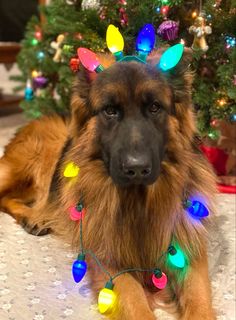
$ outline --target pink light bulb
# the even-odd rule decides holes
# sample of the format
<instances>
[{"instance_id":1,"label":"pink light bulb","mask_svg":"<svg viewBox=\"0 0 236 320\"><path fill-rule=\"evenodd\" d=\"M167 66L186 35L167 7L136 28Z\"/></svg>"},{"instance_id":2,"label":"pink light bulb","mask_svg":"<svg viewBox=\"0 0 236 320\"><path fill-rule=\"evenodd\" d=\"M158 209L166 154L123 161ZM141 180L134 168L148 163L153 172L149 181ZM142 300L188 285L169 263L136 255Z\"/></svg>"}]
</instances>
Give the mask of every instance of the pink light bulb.
<instances>
[{"instance_id":1,"label":"pink light bulb","mask_svg":"<svg viewBox=\"0 0 236 320\"><path fill-rule=\"evenodd\" d=\"M76 221L83 219L85 214L85 210L83 207L82 211L78 211L75 206L71 207L70 206L69 211L71 220Z\"/></svg>"},{"instance_id":2,"label":"pink light bulb","mask_svg":"<svg viewBox=\"0 0 236 320\"><path fill-rule=\"evenodd\" d=\"M166 287L167 283L167 278L166 274L160 271L160 272L156 274L154 273L152 276L152 281L155 286L159 289L164 289Z\"/></svg>"},{"instance_id":3,"label":"pink light bulb","mask_svg":"<svg viewBox=\"0 0 236 320\"><path fill-rule=\"evenodd\" d=\"M79 59L84 67L88 70L92 72L98 72L101 70L98 70L101 65L96 54L90 50L85 48L78 48L77 52L78 54Z\"/></svg>"}]
</instances>

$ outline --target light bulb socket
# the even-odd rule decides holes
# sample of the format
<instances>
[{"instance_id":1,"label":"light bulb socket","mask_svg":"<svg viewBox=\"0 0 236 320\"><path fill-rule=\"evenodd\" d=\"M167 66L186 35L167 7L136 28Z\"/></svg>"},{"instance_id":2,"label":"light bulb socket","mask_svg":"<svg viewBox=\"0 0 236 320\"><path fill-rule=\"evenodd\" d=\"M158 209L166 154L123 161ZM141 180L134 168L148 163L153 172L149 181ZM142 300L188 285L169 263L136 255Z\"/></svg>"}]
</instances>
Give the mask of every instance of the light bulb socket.
<instances>
[{"instance_id":1,"label":"light bulb socket","mask_svg":"<svg viewBox=\"0 0 236 320\"><path fill-rule=\"evenodd\" d=\"M169 245L168 252L169 254L173 256L174 255L178 252L177 251L175 247L171 245L170 247Z\"/></svg>"},{"instance_id":2,"label":"light bulb socket","mask_svg":"<svg viewBox=\"0 0 236 320\"><path fill-rule=\"evenodd\" d=\"M95 70L96 73L100 73L100 72L104 71L104 67L100 64L100 66L99 64Z\"/></svg>"},{"instance_id":3,"label":"light bulb socket","mask_svg":"<svg viewBox=\"0 0 236 320\"><path fill-rule=\"evenodd\" d=\"M155 277L158 278L158 279L162 277L162 271L159 269L155 269L154 272Z\"/></svg>"},{"instance_id":4,"label":"light bulb socket","mask_svg":"<svg viewBox=\"0 0 236 320\"><path fill-rule=\"evenodd\" d=\"M186 199L185 201L184 199L183 205L185 209L190 208L192 205L192 201L188 199Z\"/></svg>"},{"instance_id":5,"label":"light bulb socket","mask_svg":"<svg viewBox=\"0 0 236 320\"><path fill-rule=\"evenodd\" d=\"M84 203L81 202L77 203L76 208L76 209L79 213L80 212L82 211L84 207L83 208L83 204Z\"/></svg>"},{"instance_id":6,"label":"light bulb socket","mask_svg":"<svg viewBox=\"0 0 236 320\"><path fill-rule=\"evenodd\" d=\"M138 51L138 55L141 60L145 62L146 62L147 58L147 56L148 56L150 52L146 51L140 51L142 50Z\"/></svg>"},{"instance_id":7,"label":"light bulb socket","mask_svg":"<svg viewBox=\"0 0 236 320\"><path fill-rule=\"evenodd\" d=\"M82 261L86 260L85 259L85 254L81 253L80 253L77 258L77 260Z\"/></svg>"},{"instance_id":8,"label":"light bulb socket","mask_svg":"<svg viewBox=\"0 0 236 320\"><path fill-rule=\"evenodd\" d=\"M106 283L105 288L108 289L113 290L114 286L113 282L111 281L113 280L110 280Z\"/></svg>"},{"instance_id":9,"label":"light bulb socket","mask_svg":"<svg viewBox=\"0 0 236 320\"><path fill-rule=\"evenodd\" d=\"M123 52L124 51L119 51L112 54L114 55L117 62L119 61L124 57Z\"/></svg>"}]
</instances>

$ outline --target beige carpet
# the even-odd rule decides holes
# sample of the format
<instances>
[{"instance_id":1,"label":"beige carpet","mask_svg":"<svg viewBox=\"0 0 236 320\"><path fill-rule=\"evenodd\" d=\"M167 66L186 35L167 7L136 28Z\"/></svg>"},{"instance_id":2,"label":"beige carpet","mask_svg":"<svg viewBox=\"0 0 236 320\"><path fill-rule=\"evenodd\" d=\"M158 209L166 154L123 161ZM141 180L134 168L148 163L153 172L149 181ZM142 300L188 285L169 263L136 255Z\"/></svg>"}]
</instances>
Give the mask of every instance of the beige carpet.
<instances>
[{"instance_id":1,"label":"beige carpet","mask_svg":"<svg viewBox=\"0 0 236 320\"><path fill-rule=\"evenodd\" d=\"M38 237L31 236L14 223L11 217L0 213L0 320L57 320L61 319L80 320L97 320L102 319L97 312L96 301L92 300L89 285L86 279L78 286L73 282L71 274L71 263L76 257L72 254L68 245L60 242L52 236ZM210 234L209 253L214 305L217 311L217 320L236 320L235 310L235 195L219 195L217 201L218 211L215 222ZM3 152L3 147L11 137L18 125L25 121L22 115L0 118L0 157ZM158 320L174 319L163 312L157 310Z\"/></svg>"}]
</instances>

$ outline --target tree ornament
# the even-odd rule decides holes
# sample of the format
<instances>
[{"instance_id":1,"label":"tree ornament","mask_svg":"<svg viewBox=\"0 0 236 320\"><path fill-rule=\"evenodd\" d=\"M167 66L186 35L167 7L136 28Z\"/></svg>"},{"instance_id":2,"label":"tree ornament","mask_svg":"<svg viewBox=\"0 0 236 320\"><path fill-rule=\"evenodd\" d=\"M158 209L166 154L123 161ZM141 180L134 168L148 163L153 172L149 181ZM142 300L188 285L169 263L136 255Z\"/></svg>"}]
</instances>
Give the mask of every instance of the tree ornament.
<instances>
[{"instance_id":1,"label":"tree ornament","mask_svg":"<svg viewBox=\"0 0 236 320\"><path fill-rule=\"evenodd\" d=\"M171 20L167 20L167 21L162 22L160 26L158 28L157 32L158 36L159 36L165 40L174 40L178 37L179 23Z\"/></svg>"},{"instance_id":2,"label":"tree ornament","mask_svg":"<svg viewBox=\"0 0 236 320\"><path fill-rule=\"evenodd\" d=\"M126 9L123 7L119 9L120 17L120 21L121 25L126 26L128 25L128 16L126 12Z\"/></svg>"},{"instance_id":3,"label":"tree ornament","mask_svg":"<svg viewBox=\"0 0 236 320\"><path fill-rule=\"evenodd\" d=\"M34 37L39 41L43 40L42 39L42 33L40 29L37 29L34 34Z\"/></svg>"},{"instance_id":4,"label":"tree ornament","mask_svg":"<svg viewBox=\"0 0 236 320\"><path fill-rule=\"evenodd\" d=\"M30 101L34 98L34 92L32 88L31 82L28 78L26 85L25 91L24 92L24 96L25 100Z\"/></svg>"},{"instance_id":5,"label":"tree ornament","mask_svg":"<svg viewBox=\"0 0 236 320\"><path fill-rule=\"evenodd\" d=\"M230 49L236 46L236 38L231 36L225 36L226 48L226 49Z\"/></svg>"},{"instance_id":6,"label":"tree ornament","mask_svg":"<svg viewBox=\"0 0 236 320\"><path fill-rule=\"evenodd\" d=\"M74 39L81 40L79 41L83 40L83 35L80 33L78 32L74 34Z\"/></svg>"},{"instance_id":7,"label":"tree ornament","mask_svg":"<svg viewBox=\"0 0 236 320\"><path fill-rule=\"evenodd\" d=\"M232 122L236 122L236 114L232 114L230 117L230 121Z\"/></svg>"},{"instance_id":8,"label":"tree ornament","mask_svg":"<svg viewBox=\"0 0 236 320\"><path fill-rule=\"evenodd\" d=\"M82 280L86 273L87 269L87 265L85 261L85 255L83 254L79 254L77 260L74 261L72 268L72 274L75 282L78 283Z\"/></svg>"},{"instance_id":9,"label":"tree ornament","mask_svg":"<svg viewBox=\"0 0 236 320\"><path fill-rule=\"evenodd\" d=\"M165 17L167 17L170 7L167 5L163 6L162 6L160 10L161 14Z\"/></svg>"},{"instance_id":10,"label":"tree ornament","mask_svg":"<svg viewBox=\"0 0 236 320\"><path fill-rule=\"evenodd\" d=\"M35 38L31 39L31 44L32 46L36 46L37 45L39 41Z\"/></svg>"},{"instance_id":11,"label":"tree ornament","mask_svg":"<svg viewBox=\"0 0 236 320\"><path fill-rule=\"evenodd\" d=\"M167 278L166 274L161 271L160 269L156 269L153 274L152 277L152 281L155 286L159 289L161 289L161 290L165 288L167 284Z\"/></svg>"},{"instance_id":12,"label":"tree ornament","mask_svg":"<svg viewBox=\"0 0 236 320\"><path fill-rule=\"evenodd\" d=\"M41 61L45 58L45 53L43 51L39 51L37 54L37 59Z\"/></svg>"},{"instance_id":13,"label":"tree ornament","mask_svg":"<svg viewBox=\"0 0 236 320\"><path fill-rule=\"evenodd\" d=\"M90 9L98 9L100 6L100 1L98 0L83 0L81 6L83 10Z\"/></svg>"},{"instance_id":14,"label":"tree ornament","mask_svg":"<svg viewBox=\"0 0 236 320\"><path fill-rule=\"evenodd\" d=\"M68 53L72 52L74 48L72 45L68 45L67 44L63 45L63 49L62 47L63 52Z\"/></svg>"},{"instance_id":15,"label":"tree ornament","mask_svg":"<svg viewBox=\"0 0 236 320\"><path fill-rule=\"evenodd\" d=\"M37 70L33 70L31 73L32 78L34 78L40 75L40 74Z\"/></svg>"},{"instance_id":16,"label":"tree ornament","mask_svg":"<svg viewBox=\"0 0 236 320\"><path fill-rule=\"evenodd\" d=\"M79 68L80 60L76 57L72 57L70 60L70 68L74 73L78 72Z\"/></svg>"},{"instance_id":17,"label":"tree ornament","mask_svg":"<svg viewBox=\"0 0 236 320\"><path fill-rule=\"evenodd\" d=\"M42 76L37 76L33 78L33 84L36 89L40 89L46 87L47 83L48 83L48 79L46 77Z\"/></svg>"},{"instance_id":18,"label":"tree ornament","mask_svg":"<svg viewBox=\"0 0 236 320\"><path fill-rule=\"evenodd\" d=\"M210 123L211 127L214 128L218 127L219 126L219 122L218 119L212 119Z\"/></svg>"},{"instance_id":19,"label":"tree ornament","mask_svg":"<svg viewBox=\"0 0 236 320\"><path fill-rule=\"evenodd\" d=\"M208 137L213 140L218 140L220 136L220 134L219 130L214 129L212 128L211 127L208 133Z\"/></svg>"},{"instance_id":20,"label":"tree ornament","mask_svg":"<svg viewBox=\"0 0 236 320\"><path fill-rule=\"evenodd\" d=\"M50 45L51 47L52 48L56 50L56 51L54 55L53 60L55 62L60 62L61 58L62 48L62 44L65 38L66 37L62 34L58 35L58 36L56 41L52 41Z\"/></svg>"},{"instance_id":21,"label":"tree ornament","mask_svg":"<svg viewBox=\"0 0 236 320\"><path fill-rule=\"evenodd\" d=\"M195 19L194 24L189 29L189 33L194 35L194 40L192 45L192 49L196 51L203 50L201 51L206 52L208 49L209 48L206 41L205 36L212 33L212 29L210 26L206 26L205 24L205 20L203 17L199 16Z\"/></svg>"}]
</instances>

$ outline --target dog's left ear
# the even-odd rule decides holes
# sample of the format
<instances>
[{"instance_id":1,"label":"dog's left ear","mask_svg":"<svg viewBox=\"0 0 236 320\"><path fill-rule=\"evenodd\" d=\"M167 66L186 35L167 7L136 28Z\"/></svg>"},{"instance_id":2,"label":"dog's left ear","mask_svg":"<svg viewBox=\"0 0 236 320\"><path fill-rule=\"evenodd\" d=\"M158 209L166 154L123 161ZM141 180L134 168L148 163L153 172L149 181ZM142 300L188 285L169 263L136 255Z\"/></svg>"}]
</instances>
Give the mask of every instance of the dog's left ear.
<instances>
[{"instance_id":1,"label":"dog's left ear","mask_svg":"<svg viewBox=\"0 0 236 320\"><path fill-rule=\"evenodd\" d=\"M159 66L159 62L161 57L165 50L158 50L153 52L148 58L148 62L153 65L155 64L156 67L165 79L166 79L173 89L175 102L185 101L191 97L191 90L193 79L193 73L190 68L190 65L193 57L191 48L185 48L182 57L177 65L173 68L164 72Z\"/></svg>"},{"instance_id":2,"label":"dog's left ear","mask_svg":"<svg viewBox=\"0 0 236 320\"><path fill-rule=\"evenodd\" d=\"M185 48L183 54L183 55L179 62L174 68L169 70L170 71L166 73L166 76L172 87L174 92L174 98L175 102L189 101L187 100L191 99L191 96L192 89L193 75L190 65L193 58L192 50L189 48ZM165 76L165 72L163 72L164 74Z\"/></svg>"}]
</instances>

